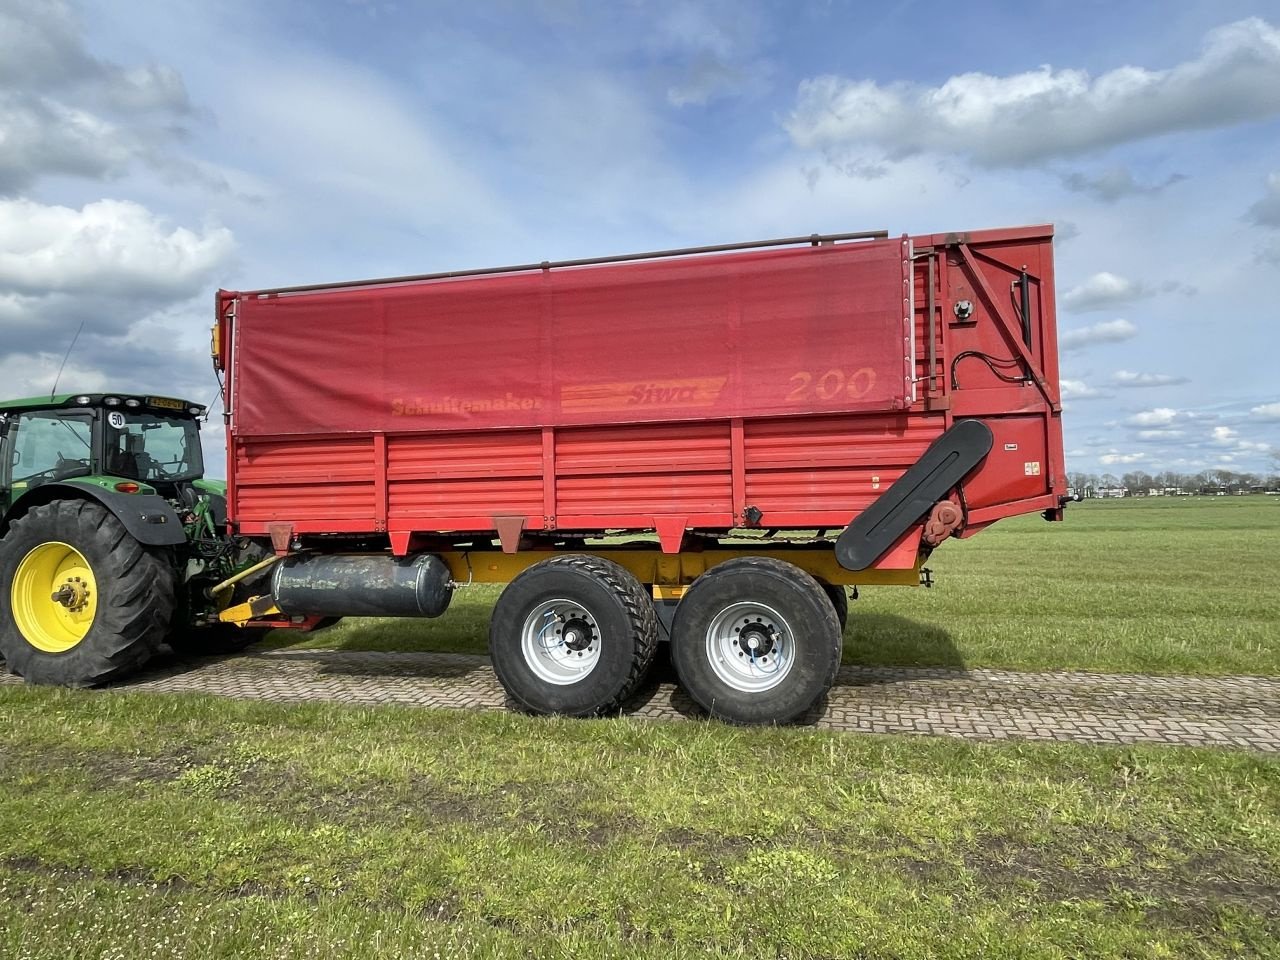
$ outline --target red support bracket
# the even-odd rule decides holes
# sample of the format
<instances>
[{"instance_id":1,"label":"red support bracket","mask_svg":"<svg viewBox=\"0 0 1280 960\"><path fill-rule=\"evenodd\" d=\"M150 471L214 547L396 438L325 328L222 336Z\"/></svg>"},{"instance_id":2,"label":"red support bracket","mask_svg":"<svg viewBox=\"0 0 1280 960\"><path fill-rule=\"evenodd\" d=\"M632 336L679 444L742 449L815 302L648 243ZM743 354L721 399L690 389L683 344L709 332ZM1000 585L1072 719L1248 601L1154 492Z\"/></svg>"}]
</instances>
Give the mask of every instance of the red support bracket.
<instances>
[{"instance_id":1,"label":"red support bracket","mask_svg":"<svg viewBox=\"0 0 1280 960\"><path fill-rule=\"evenodd\" d=\"M1023 363L1053 412L1061 412L1061 403L1021 338L1021 331L1005 313L1000 300L991 288L973 255L966 244L962 243L955 246L969 273L975 288L983 299L991 313L998 321L1005 339Z\"/></svg>"},{"instance_id":2,"label":"red support bracket","mask_svg":"<svg viewBox=\"0 0 1280 960\"><path fill-rule=\"evenodd\" d=\"M498 534L502 551L506 554L513 554L518 551L520 540L527 521L527 517L521 516L492 517L493 527Z\"/></svg>"},{"instance_id":3,"label":"red support bracket","mask_svg":"<svg viewBox=\"0 0 1280 960\"><path fill-rule=\"evenodd\" d=\"M393 555L397 557L404 557L409 554L413 537L413 532L408 530L390 531L389 538Z\"/></svg>"},{"instance_id":4,"label":"red support bracket","mask_svg":"<svg viewBox=\"0 0 1280 960\"><path fill-rule=\"evenodd\" d=\"M286 556L289 552L293 537L294 525L287 523L273 523L268 525L268 530L274 552L278 556Z\"/></svg>"},{"instance_id":5,"label":"red support bracket","mask_svg":"<svg viewBox=\"0 0 1280 960\"><path fill-rule=\"evenodd\" d=\"M669 554L680 553L687 524L687 517L681 516L653 517L653 525L658 535L663 552Z\"/></svg>"}]
</instances>

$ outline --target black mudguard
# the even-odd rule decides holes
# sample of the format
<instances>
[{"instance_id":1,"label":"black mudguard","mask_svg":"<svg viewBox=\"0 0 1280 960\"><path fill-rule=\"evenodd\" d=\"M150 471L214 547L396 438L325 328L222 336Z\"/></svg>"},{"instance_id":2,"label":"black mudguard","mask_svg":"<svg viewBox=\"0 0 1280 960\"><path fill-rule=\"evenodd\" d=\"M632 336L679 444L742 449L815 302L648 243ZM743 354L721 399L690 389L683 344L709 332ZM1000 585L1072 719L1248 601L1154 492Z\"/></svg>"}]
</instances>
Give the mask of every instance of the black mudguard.
<instances>
[{"instance_id":1,"label":"black mudguard","mask_svg":"<svg viewBox=\"0 0 1280 960\"><path fill-rule=\"evenodd\" d=\"M854 572L869 567L986 457L993 444L993 436L989 427L980 420L964 420L955 424L932 444L915 464L911 467L865 511L852 521L840 535L836 544L836 557L841 566Z\"/></svg>"},{"instance_id":2,"label":"black mudguard","mask_svg":"<svg viewBox=\"0 0 1280 960\"><path fill-rule=\"evenodd\" d=\"M186 536L181 519L168 501L155 494L127 494L105 489L95 484L71 481L44 483L34 488L16 502L6 519L6 527L9 520L26 512L34 506L60 499L90 499L99 502L119 520L134 539L145 546L174 546L186 542Z\"/></svg>"}]
</instances>

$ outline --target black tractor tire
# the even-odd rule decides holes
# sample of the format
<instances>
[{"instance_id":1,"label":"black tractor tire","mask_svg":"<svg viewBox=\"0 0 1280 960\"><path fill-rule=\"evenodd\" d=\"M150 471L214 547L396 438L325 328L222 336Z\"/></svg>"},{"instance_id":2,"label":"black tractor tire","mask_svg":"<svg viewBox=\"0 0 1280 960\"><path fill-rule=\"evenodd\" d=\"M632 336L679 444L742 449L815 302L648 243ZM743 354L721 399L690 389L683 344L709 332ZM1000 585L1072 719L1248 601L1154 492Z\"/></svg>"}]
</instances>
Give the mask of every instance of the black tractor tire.
<instances>
[{"instance_id":1,"label":"black tractor tire","mask_svg":"<svg viewBox=\"0 0 1280 960\"><path fill-rule=\"evenodd\" d=\"M184 657L218 656L238 653L259 642L272 632L271 628L241 628L229 623L198 627L187 627L174 630L165 640L175 653Z\"/></svg>"},{"instance_id":2,"label":"black tractor tire","mask_svg":"<svg viewBox=\"0 0 1280 960\"><path fill-rule=\"evenodd\" d=\"M81 687L94 686L127 676L151 658L169 629L175 606L176 576L169 551L140 545L103 505L87 500L59 500L38 506L12 523L0 546L0 652L10 672L23 676L29 683ZM14 608L17 591L22 588L15 578L24 561L39 547L60 543L78 552L90 570L96 589L91 622L83 636L67 649L54 652L38 647L21 629ZM23 602L52 602L42 590L41 595L24 598Z\"/></svg>"},{"instance_id":3,"label":"black tractor tire","mask_svg":"<svg viewBox=\"0 0 1280 960\"><path fill-rule=\"evenodd\" d=\"M842 634L832 598L812 576L789 563L770 558L748 557L727 561L706 572L693 583L675 612L671 656L682 687L710 716L736 724L785 724L801 716L823 697L834 683L841 659Z\"/></svg>"},{"instance_id":4,"label":"black tractor tire","mask_svg":"<svg viewBox=\"0 0 1280 960\"><path fill-rule=\"evenodd\" d=\"M835 585L819 580L819 585L827 595L834 609L842 632L847 628L849 612L849 599L847 588L841 585Z\"/></svg>"},{"instance_id":5,"label":"black tractor tire","mask_svg":"<svg viewBox=\"0 0 1280 960\"><path fill-rule=\"evenodd\" d=\"M658 643L658 624L650 595L628 571L612 561L585 555L560 555L531 566L516 577L499 596L490 621L489 648L495 673L512 701L526 712L584 717L615 712L640 684L652 663Z\"/></svg>"}]
</instances>

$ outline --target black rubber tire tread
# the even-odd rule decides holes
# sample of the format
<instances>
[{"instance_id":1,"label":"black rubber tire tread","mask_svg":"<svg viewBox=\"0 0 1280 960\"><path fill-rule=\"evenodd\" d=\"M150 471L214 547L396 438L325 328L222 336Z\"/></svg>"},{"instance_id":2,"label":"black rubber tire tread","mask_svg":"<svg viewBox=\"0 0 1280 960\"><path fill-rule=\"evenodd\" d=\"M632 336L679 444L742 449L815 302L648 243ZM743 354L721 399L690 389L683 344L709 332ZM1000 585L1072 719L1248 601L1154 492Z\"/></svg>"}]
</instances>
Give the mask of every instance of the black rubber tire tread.
<instances>
[{"instance_id":1,"label":"black rubber tire tread","mask_svg":"<svg viewBox=\"0 0 1280 960\"><path fill-rule=\"evenodd\" d=\"M717 565L694 581L676 611L670 652L682 687L697 704L714 718L738 725L781 725L801 717L828 692L834 682L841 663L842 633L832 599L814 577L792 564L769 557L740 557ZM786 678L774 689L755 694L733 689L717 677L706 657L706 630L713 617L728 604L749 599L767 601L788 617L797 639L797 659Z\"/></svg>"},{"instance_id":2,"label":"black rubber tire tread","mask_svg":"<svg viewBox=\"0 0 1280 960\"><path fill-rule=\"evenodd\" d=\"M489 636L490 657L499 682L515 704L529 713L586 717L614 713L636 691L651 667L659 641L659 628L651 597L629 571L612 561L588 555L568 554L546 559L522 571L500 594L492 613ZM602 643L601 659L587 677L575 684L559 686L541 680L529 670L520 647L523 625L529 610L538 602L557 596L583 603L597 621L604 636L620 638L623 642Z\"/></svg>"},{"instance_id":3,"label":"black rubber tire tread","mask_svg":"<svg viewBox=\"0 0 1280 960\"><path fill-rule=\"evenodd\" d=\"M849 612L849 598L846 586L830 584L818 579L819 585L831 601L841 628L842 634L847 627Z\"/></svg>"},{"instance_id":4,"label":"black rubber tire tread","mask_svg":"<svg viewBox=\"0 0 1280 960\"><path fill-rule=\"evenodd\" d=\"M169 630L175 607L176 572L170 559L172 551L140 545L113 514L95 501L63 499L37 506L13 523L0 545L0 652L9 670L34 684L85 687L98 685L131 674L151 658ZM44 652L28 643L18 628L11 607L10 589L18 564L35 546L52 541L66 542L82 553L93 571L99 595L95 619L84 639L67 651L55 654Z\"/></svg>"},{"instance_id":5,"label":"black rubber tire tread","mask_svg":"<svg viewBox=\"0 0 1280 960\"><path fill-rule=\"evenodd\" d=\"M272 632L271 628L242 628L229 623L197 627L180 627L173 630L165 641L177 655L189 657L212 656L238 653L259 642Z\"/></svg>"}]
</instances>

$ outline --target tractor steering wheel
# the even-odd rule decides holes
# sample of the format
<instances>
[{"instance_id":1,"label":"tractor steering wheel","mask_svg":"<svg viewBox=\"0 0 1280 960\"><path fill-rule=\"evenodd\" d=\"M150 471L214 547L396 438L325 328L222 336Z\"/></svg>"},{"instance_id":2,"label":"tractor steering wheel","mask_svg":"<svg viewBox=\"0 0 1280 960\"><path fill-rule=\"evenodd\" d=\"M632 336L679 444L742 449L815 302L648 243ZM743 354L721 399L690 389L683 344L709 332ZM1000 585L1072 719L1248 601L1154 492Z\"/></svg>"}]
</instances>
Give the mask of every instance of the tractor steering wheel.
<instances>
[{"instance_id":1,"label":"tractor steering wheel","mask_svg":"<svg viewBox=\"0 0 1280 960\"><path fill-rule=\"evenodd\" d=\"M87 475L92 472L89 463L83 460L75 460L64 458L59 452L59 458L55 465L45 470L27 476L20 479L26 481L29 487L49 481L57 481Z\"/></svg>"}]
</instances>

